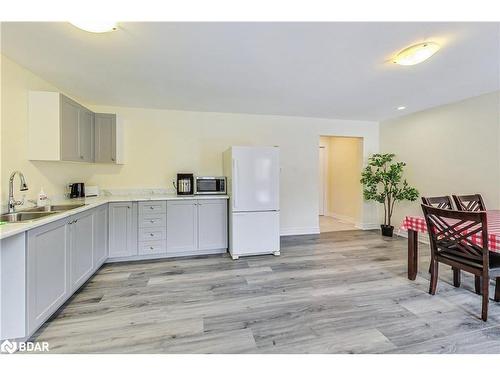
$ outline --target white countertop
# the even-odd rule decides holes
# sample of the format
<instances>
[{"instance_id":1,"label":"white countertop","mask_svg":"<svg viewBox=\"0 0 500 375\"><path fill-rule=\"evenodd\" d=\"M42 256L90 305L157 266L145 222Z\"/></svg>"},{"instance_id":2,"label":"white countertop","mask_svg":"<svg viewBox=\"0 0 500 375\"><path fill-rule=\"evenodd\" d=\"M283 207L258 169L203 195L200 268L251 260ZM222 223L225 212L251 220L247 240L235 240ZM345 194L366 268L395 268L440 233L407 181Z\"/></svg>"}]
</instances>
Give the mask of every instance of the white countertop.
<instances>
[{"instance_id":1,"label":"white countertop","mask_svg":"<svg viewBox=\"0 0 500 375\"><path fill-rule=\"evenodd\" d=\"M155 201L203 199L203 200L212 199L228 199L228 195L202 195L180 196L173 194L147 194L145 195L112 195L89 198L67 199L55 202L49 202L52 204L75 204L84 203L84 206L67 211L53 214L36 220L19 223L6 223L0 226L0 240L29 230L79 213L111 202L123 202ZM27 207L18 210L28 209L31 207Z\"/></svg>"}]
</instances>

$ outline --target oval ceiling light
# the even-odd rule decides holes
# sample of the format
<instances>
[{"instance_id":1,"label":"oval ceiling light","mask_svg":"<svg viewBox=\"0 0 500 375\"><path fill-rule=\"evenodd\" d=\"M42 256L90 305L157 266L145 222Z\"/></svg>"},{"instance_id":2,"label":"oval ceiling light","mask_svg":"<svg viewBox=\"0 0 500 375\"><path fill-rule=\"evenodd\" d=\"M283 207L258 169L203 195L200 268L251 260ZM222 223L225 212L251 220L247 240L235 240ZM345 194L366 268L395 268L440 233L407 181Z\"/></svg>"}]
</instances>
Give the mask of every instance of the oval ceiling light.
<instances>
[{"instance_id":1,"label":"oval ceiling light","mask_svg":"<svg viewBox=\"0 0 500 375\"><path fill-rule=\"evenodd\" d=\"M94 33L103 33L113 31L117 29L117 23L110 21L88 20L83 21L69 21L72 25L82 30Z\"/></svg>"},{"instance_id":2,"label":"oval ceiling light","mask_svg":"<svg viewBox=\"0 0 500 375\"><path fill-rule=\"evenodd\" d=\"M402 110L405 110L406 108L406 106L398 106L397 109L398 111Z\"/></svg>"},{"instance_id":3,"label":"oval ceiling light","mask_svg":"<svg viewBox=\"0 0 500 375\"><path fill-rule=\"evenodd\" d=\"M422 62L426 60L436 53L440 48L439 44L432 42L426 42L413 45L405 49L400 52L394 57L393 62L397 64L406 66L415 65Z\"/></svg>"}]
</instances>

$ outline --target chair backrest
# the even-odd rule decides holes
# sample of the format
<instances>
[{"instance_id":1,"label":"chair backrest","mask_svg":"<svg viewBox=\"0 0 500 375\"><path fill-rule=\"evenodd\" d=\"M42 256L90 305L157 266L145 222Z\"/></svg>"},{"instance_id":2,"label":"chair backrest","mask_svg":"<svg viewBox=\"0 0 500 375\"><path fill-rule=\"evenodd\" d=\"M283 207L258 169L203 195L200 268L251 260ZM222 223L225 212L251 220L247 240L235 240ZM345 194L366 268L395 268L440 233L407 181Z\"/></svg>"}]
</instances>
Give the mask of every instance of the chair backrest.
<instances>
[{"instance_id":1,"label":"chair backrest","mask_svg":"<svg viewBox=\"0 0 500 375\"><path fill-rule=\"evenodd\" d=\"M448 209L452 210L453 208L452 200L451 200L450 196L440 196L438 197L422 197L422 201L425 205L432 206L438 208L444 209Z\"/></svg>"},{"instance_id":2,"label":"chair backrest","mask_svg":"<svg viewBox=\"0 0 500 375\"><path fill-rule=\"evenodd\" d=\"M474 194L470 195L461 195L463 196L452 195L458 210L463 211L485 211L486 209L484 202L480 194Z\"/></svg>"},{"instance_id":3,"label":"chair backrest","mask_svg":"<svg viewBox=\"0 0 500 375\"><path fill-rule=\"evenodd\" d=\"M482 211L478 212L460 211L441 209L422 204L422 207L427 225L431 248L432 256L441 255L458 263L478 268L484 267L488 268L489 264L488 238L487 227L487 217L486 212Z\"/></svg>"}]
</instances>

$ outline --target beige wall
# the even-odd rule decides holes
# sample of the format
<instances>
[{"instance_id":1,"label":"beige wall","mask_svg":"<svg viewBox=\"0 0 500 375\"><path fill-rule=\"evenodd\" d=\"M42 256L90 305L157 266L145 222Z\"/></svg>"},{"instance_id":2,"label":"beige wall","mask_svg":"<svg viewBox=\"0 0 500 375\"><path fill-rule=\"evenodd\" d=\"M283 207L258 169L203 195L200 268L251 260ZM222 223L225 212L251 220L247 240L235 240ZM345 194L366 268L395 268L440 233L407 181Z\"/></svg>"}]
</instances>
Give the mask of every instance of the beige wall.
<instances>
[{"instance_id":1,"label":"beige wall","mask_svg":"<svg viewBox=\"0 0 500 375\"><path fill-rule=\"evenodd\" d=\"M350 221L360 226L362 219L362 206L363 202L362 193L362 187L359 181L363 164L363 141L361 138L343 137L321 137L321 145L325 147L327 151L326 201L327 199L326 211L326 215L335 217Z\"/></svg>"},{"instance_id":2,"label":"beige wall","mask_svg":"<svg viewBox=\"0 0 500 375\"><path fill-rule=\"evenodd\" d=\"M450 195L454 193L481 193L488 208L500 210L500 92L495 92L427 110L380 123L380 152L396 153L398 159L407 162L407 177L409 182L418 189L422 196ZM398 226L405 214L421 214L420 202L399 204L394 215L393 225Z\"/></svg>"},{"instance_id":3,"label":"beige wall","mask_svg":"<svg viewBox=\"0 0 500 375\"><path fill-rule=\"evenodd\" d=\"M125 166L54 162L27 161L27 90L58 90L51 85L7 58L2 57L2 178L1 185L5 190L9 173L16 168L25 173L30 188L28 198L35 197L42 184L49 195L60 195L69 181L80 181L106 188L163 188L171 186L171 180L177 171L192 171L198 174L218 175L222 173L222 152L232 145L279 145L281 150L281 223L282 233L310 233L318 230L318 146L320 134L325 135L364 137L363 153L365 157L379 149L378 124L373 122L334 120L310 118L178 111L98 106L90 106L92 110L116 113L123 119L125 139ZM377 212L373 205L366 204L363 210L363 222L370 223L377 220ZM2 191L2 202L6 200L6 192Z\"/></svg>"}]
</instances>

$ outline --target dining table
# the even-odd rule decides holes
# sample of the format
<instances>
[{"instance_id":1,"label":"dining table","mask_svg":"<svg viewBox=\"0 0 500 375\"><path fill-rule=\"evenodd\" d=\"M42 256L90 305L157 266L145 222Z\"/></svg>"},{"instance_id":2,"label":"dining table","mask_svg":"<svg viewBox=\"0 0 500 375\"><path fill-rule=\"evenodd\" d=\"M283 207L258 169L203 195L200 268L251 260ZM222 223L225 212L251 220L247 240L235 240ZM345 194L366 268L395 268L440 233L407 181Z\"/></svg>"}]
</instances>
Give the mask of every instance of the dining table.
<instances>
[{"instance_id":1,"label":"dining table","mask_svg":"<svg viewBox=\"0 0 500 375\"><path fill-rule=\"evenodd\" d=\"M425 219L423 216L406 216L403 221L400 227L400 231L407 231L408 235L408 279L415 280L418 272L418 233L427 233L427 227ZM488 242L488 250L500 254L500 210L486 210L487 216ZM482 239L480 234L469 237L471 241L476 244L481 245Z\"/></svg>"}]
</instances>

